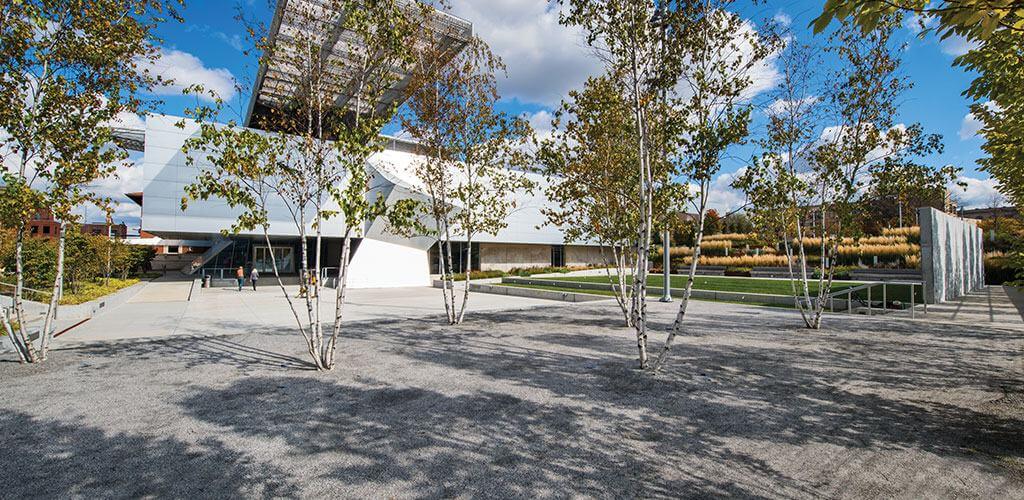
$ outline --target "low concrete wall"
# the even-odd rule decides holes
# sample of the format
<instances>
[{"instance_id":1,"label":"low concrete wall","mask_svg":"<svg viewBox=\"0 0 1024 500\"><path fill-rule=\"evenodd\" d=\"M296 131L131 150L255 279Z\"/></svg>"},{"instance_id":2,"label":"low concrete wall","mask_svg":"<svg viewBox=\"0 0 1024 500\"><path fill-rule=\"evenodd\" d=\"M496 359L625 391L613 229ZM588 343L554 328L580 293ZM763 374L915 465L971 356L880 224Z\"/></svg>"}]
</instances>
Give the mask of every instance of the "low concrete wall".
<instances>
[{"instance_id":1,"label":"low concrete wall","mask_svg":"<svg viewBox=\"0 0 1024 500\"><path fill-rule=\"evenodd\" d=\"M570 302L587 302L601 300L610 300L611 297L593 294L566 292L517 287L498 284L504 282L504 279L490 279L470 282L470 291L475 292L529 298ZM436 288L445 288L445 283L440 280L435 280L432 285ZM465 282L457 282L455 286L457 290L461 290Z\"/></svg>"},{"instance_id":2,"label":"low concrete wall","mask_svg":"<svg viewBox=\"0 0 1024 500\"><path fill-rule=\"evenodd\" d=\"M704 290L693 289L690 295L694 299L776 305L794 307L794 298L789 295L778 295L751 293ZM598 283L567 281L560 281L556 279L508 278L503 278L501 282L509 284L538 285L554 286L562 288L578 289L582 291L591 290L600 290L609 291L618 285ZM848 307L847 299L835 298L827 309L834 309L838 312L845 311ZM659 287L648 287L649 294L656 295L663 293L663 289ZM684 289L672 288L671 291L676 299L683 294Z\"/></svg>"},{"instance_id":3,"label":"low concrete wall","mask_svg":"<svg viewBox=\"0 0 1024 500\"><path fill-rule=\"evenodd\" d=\"M64 305L59 307L58 312L58 318L61 322L90 318L100 313L111 309L126 302L139 293L144 287L148 285L148 281L141 282L100 298L80 304L74 305Z\"/></svg>"},{"instance_id":4,"label":"low concrete wall","mask_svg":"<svg viewBox=\"0 0 1024 500\"><path fill-rule=\"evenodd\" d=\"M764 304L793 305L793 297L787 296L733 292L725 292L695 289L691 291L691 298L699 299L744 302ZM613 290L613 285L609 284L568 281L561 281L553 279L503 278L503 283L514 284L556 286L560 288L567 288L585 290L601 290L608 291ZM650 294L659 294L663 293L662 287L649 287L648 290ZM673 288L672 292L678 297L683 293L682 289Z\"/></svg>"}]
</instances>

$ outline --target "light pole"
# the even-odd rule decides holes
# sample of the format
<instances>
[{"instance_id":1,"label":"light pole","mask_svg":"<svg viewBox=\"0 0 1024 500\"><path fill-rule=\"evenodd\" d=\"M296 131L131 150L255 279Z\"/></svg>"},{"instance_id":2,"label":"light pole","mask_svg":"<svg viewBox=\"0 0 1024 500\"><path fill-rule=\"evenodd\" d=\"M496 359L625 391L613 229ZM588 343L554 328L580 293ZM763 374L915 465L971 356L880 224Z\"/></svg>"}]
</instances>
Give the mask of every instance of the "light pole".
<instances>
[{"instance_id":1,"label":"light pole","mask_svg":"<svg viewBox=\"0 0 1024 500\"><path fill-rule=\"evenodd\" d=\"M664 274L663 294L659 302L672 302L670 283L670 247L670 240L671 234L669 229L665 229L663 233L663 276Z\"/></svg>"}]
</instances>

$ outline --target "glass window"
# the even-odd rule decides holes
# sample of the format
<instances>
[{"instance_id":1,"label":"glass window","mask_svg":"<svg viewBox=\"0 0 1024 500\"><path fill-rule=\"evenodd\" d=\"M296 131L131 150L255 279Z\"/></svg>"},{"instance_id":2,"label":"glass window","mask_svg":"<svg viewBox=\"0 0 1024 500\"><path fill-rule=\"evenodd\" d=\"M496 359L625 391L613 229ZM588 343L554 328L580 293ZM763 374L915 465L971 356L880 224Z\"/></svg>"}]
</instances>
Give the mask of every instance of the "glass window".
<instances>
[{"instance_id":1,"label":"glass window","mask_svg":"<svg viewBox=\"0 0 1024 500\"><path fill-rule=\"evenodd\" d=\"M178 254L180 250L179 246L167 246L166 249L166 253L171 254Z\"/></svg>"},{"instance_id":2,"label":"glass window","mask_svg":"<svg viewBox=\"0 0 1024 500\"><path fill-rule=\"evenodd\" d=\"M50 226L43 226L43 234L50 234Z\"/></svg>"},{"instance_id":3,"label":"glass window","mask_svg":"<svg viewBox=\"0 0 1024 500\"><path fill-rule=\"evenodd\" d=\"M290 273L294 272L294 249L291 247L254 247L253 267L262 273L274 273L273 263L276 259L278 273Z\"/></svg>"}]
</instances>

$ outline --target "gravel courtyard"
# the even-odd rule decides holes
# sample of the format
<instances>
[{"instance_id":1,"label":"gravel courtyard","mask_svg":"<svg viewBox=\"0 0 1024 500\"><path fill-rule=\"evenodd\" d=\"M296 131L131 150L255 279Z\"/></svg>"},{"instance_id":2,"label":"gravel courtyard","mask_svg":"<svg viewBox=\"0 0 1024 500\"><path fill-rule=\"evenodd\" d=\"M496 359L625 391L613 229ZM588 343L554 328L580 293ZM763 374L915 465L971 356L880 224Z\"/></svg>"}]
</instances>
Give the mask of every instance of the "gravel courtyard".
<instances>
[{"instance_id":1,"label":"gravel courtyard","mask_svg":"<svg viewBox=\"0 0 1024 500\"><path fill-rule=\"evenodd\" d=\"M0 498L51 497L570 497L1024 497L1024 395L1022 357L1024 333L1021 329L831 316L824 331L805 331L792 311L707 302L692 304L692 335L681 340L664 374L654 377L634 370L635 338L618 324L614 305L605 302L475 314L460 328L441 326L437 320L405 319L350 324L334 373L310 372L298 334L249 326L238 336L133 343L58 351L40 368L0 362L0 462ZM652 304L656 330L667 329L676 305Z\"/></svg>"}]
</instances>

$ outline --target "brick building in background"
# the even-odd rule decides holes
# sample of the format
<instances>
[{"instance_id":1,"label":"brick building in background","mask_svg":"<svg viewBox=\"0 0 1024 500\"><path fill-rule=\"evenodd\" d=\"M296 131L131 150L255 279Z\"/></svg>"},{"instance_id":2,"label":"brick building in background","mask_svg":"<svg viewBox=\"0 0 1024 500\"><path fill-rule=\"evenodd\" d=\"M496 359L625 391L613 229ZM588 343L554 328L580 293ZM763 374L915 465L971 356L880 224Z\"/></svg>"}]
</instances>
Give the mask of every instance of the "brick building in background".
<instances>
[{"instance_id":1,"label":"brick building in background","mask_svg":"<svg viewBox=\"0 0 1024 500\"><path fill-rule=\"evenodd\" d=\"M59 237L60 223L55 220L51 210L43 208L33 215L29 222L29 232L30 236L51 238ZM80 225L80 231L84 234L99 235L104 236L108 235L108 225L104 222L97 222L93 223L85 223ZM113 237L123 239L127 237L128 229L124 223L112 224L109 227L109 234Z\"/></svg>"}]
</instances>

